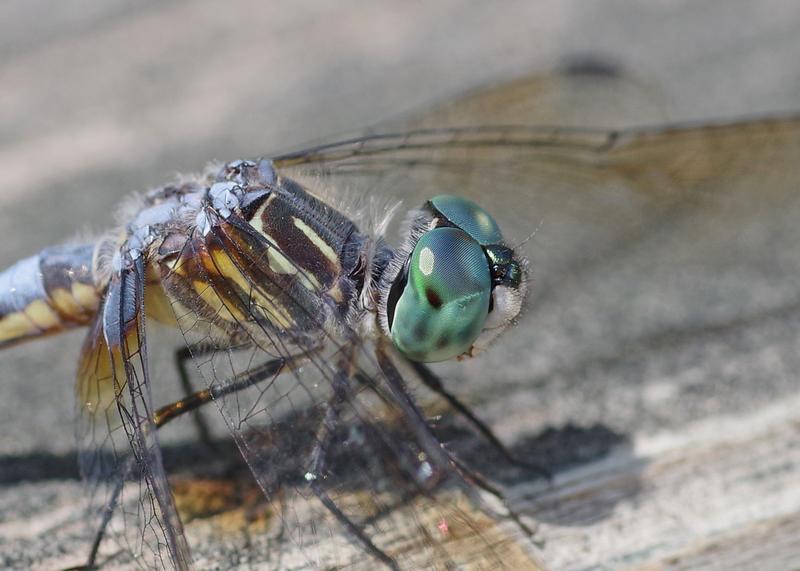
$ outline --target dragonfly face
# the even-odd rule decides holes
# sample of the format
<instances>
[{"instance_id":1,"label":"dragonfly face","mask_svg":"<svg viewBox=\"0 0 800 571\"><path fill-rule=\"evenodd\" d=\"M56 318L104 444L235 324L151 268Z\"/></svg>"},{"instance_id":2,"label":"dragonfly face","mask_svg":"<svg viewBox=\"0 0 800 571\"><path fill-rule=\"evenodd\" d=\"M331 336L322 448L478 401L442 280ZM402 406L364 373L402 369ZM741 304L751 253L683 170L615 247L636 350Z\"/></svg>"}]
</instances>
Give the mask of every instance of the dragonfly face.
<instances>
[{"instance_id":1,"label":"dragonfly face","mask_svg":"<svg viewBox=\"0 0 800 571\"><path fill-rule=\"evenodd\" d=\"M475 203L458 197L444 195L435 197L410 221L406 243L397 255L392 277L384 281L384 302L381 306L385 327L397 349L410 359L423 362L442 361L465 354L474 354L486 347L518 314L524 290L524 278L521 265L510 249L504 246L501 231L492 216Z\"/></svg>"}]
</instances>

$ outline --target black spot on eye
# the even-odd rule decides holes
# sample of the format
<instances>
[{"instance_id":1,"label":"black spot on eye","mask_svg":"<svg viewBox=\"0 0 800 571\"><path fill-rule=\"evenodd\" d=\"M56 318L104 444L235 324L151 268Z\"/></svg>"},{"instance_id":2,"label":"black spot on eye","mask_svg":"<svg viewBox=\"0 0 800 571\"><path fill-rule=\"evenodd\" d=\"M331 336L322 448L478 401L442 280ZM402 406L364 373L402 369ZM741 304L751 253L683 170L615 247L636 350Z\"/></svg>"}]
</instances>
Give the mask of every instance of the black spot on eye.
<instances>
[{"instance_id":1,"label":"black spot on eye","mask_svg":"<svg viewBox=\"0 0 800 571\"><path fill-rule=\"evenodd\" d=\"M448 336L442 336L437 340L436 347L439 349L443 349L448 347L450 343L450 340Z\"/></svg>"},{"instance_id":2,"label":"black spot on eye","mask_svg":"<svg viewBox=\"0 0 800 571\"><path fill-rule=\"evenodd\" d=\"M433 290L427 287L425 291L426 298L428 302L433 308L437 309L441 308L442 304L442 300L440 296Z\"/></svg>"}]
</instances>

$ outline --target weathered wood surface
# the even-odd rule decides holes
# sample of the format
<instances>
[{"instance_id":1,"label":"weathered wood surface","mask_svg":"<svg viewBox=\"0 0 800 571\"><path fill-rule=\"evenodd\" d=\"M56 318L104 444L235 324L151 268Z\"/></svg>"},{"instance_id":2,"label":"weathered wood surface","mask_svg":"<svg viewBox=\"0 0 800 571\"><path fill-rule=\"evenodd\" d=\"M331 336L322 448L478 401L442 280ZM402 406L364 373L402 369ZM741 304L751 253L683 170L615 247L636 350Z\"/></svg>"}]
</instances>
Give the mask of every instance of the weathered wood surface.
<instances>
[{"instance_id":1,"label":"weathered wood surface","mask_svg":"<svg viewBox=\"0 0 800 571\"><path fill-rule=\"evenodd\" d=\"M127 2L51 2L19 0L0 6L0 226L3 230L2 266L86 228L102 230L122 196L170 180L175 172L197 170L208 160L251 156L361 127L483 82L547 67L564 56L584 52L607 55L646 76L666 116L676 119L731 116L797 108L800 9L782 2L601 2L520 2L512 6L455 1L427 6L398 3L303 3L290 9L264 4L171 1L142 8ZM687 338L673 354L657 344L637 348L640 357L676 364L667 374L657 366L639 375L622 347L587 362L561 363L556 355L544 355L542 368L493 388L482 386L466 395L509 442L557 468L553 488L517 480L507 489L513 504L536 522L544 560L551 569L800 569L800 360L787 357L800 349L796 306L751 321ZM83 504L72 437L72 378L80 333L6 351L0 358L0 567L51 569L81 563L89 539L80 523ZM256 569L260 551L243 551L240 539L198 544L196 554L204 566ZM197 536L212 535L218 522L197 520L189 531ZM193 449L175 445L169 451L191 466ZM185 422L173 437L177 441L191 429Z\"/></svg>"}]
</instances>

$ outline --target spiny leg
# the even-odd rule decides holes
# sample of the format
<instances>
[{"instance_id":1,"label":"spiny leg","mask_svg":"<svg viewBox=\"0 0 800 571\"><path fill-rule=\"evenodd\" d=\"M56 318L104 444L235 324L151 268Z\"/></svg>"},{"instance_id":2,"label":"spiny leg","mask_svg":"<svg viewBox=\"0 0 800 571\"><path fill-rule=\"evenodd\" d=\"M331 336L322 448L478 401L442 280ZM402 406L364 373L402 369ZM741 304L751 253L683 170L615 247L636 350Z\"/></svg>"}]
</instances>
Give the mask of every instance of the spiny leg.
<instances>
[{"instance_id":1,"label":"spiny leg","mask_svg":"<svg viewBox=\"0 0 800 571\"><path fill-rule=\"evenodd\" d=\"M445 388L440 378L428 366L418 362L408 361L419 377L426 386L445 400L450 406L467 419L480 434L511 464L538 474L552 483L553 473L547 468L537 463L529 462L521 459L510 451L484 422L474 414L470 408Z\"/></svg>"},{"instance_id":2,"label":"spiny leg","mask_svg":"<svg viewBox=\"0 0 800 571\"><path fill-rule=\"evenodd\" d=\"M220 383L213 384L210 388L192 393L184 398L160 408L152 415L156 429L160 429L170 422L186 413L196 410L215 399L234 393L274 377L284 370L294 368L307 358L304 356L286 359L280 358L269 361L254 369L240 374ZM126 480L132 475L136 467L136 456L129 456L122 467L109 500L103 510L101 523L95 535L86 565L68 568L63 571L88 571L96 569L96 561L100 546L117 505Z\"/></svg>"},{"instance_id":3,"label":"spiny leg","mask_svg":"<svg viewBox=\"0 0 800 571\"><path fill-rule=\"evenodd\" d=\"M403 379L385 348L379 345L377 353L379 365L395 397L406 409L410 421L416 421L417 432L420 437L421 443L426 444L426 450L432 458L442 458L439 454L433 455L431 445L438 446L445 458L445 462L451 465L459 476L464 484L471 482L476 486L498 499L508 512L508 516L527 536L532 537L534 533L522 520L520 516L507 503L505 498L500 490L488 482L485 477L469 468L440 443L429 427L422 412L413 400L405 386ZM474 497L479 503L481 498Z\"/></svg>"},{"instance_id":4,"label":"spiny leg","mask_svg":"<svg viewBox=\"0 0 800 571\"><path fill-rule=\"evenodd\" d=\"M196 392L191 384L189 373L186 366L193 356L196 357L210 354L217 350L213 346L185 346L176 350L174 354L174 359L183 393L184 399L188 399ZM198 433L200 442L211 450L215 450L216 446L212 441L210 428L202 411L197 410L192 418Z\"/></svg>"},{"instance_id":5,"label":"spiny leg","mask_svg":"<svg viewBox=\"0 0 800 571\"><path fill-rule=\"evenodd\" d=\"M399 567L392 557L376 546L362 528L354 522L340 509L322 486L322 475L326 470L326 452L335 430L340 408L346 402L349 380L353 377L352 370L352 363L343 360L334 376L333 385L333 394L327 403L324 417L318 431L314 447L310 454L311 463L307 476L312 491L326 508L370 554L394 571L399 571Z\"/></svg>"}]
</instances>

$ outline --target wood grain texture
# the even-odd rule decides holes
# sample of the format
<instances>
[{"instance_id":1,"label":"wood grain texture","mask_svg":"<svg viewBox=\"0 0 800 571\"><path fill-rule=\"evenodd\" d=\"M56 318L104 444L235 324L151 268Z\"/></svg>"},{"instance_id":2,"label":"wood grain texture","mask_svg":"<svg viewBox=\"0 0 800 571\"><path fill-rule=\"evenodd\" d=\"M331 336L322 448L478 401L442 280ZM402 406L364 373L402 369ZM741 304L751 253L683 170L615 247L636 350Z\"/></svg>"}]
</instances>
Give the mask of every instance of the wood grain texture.
<instances>
[{"instance_id":1,"label":"wood grain texture","mask_svg":"<svg viewBox=\"0 0 800 571\"><path fill-rule=\"evenodd\" d=\"M4 266L49 244L107 226L124 195L169 181L176 173L200 170L208 160L256 156L373 124L470 87L548 67L574 54L600 55L635 70L660 117L687 120L797 109L800 8L784 2L597 2L517 2L504 7L462 0L426 5L395 2L294 3L291 10L261 2L171 2L158 3L15 0L0 6L0 225L4 230L0 261ZM551 488L488 465L484 467L502 482L513 505L535 524L544 563L553 570L638 569L800 569L800 357L800 311L788 302L726 327L681 331L680 339L638 338L627 344L574 349L545 330L563 321L565 315L536 315L545 331L536 340L514 343L481 369L442 369L512 448L551 466L557 473ZM0 567L15 569L56 569L82 562L90 539L82 524L83 495L77 474L73 433L73 382L80 332L5 351L0 358ZM193 435L190 422L182 422L166 438L168 463L187 494L231 502L218 511L206 506L184 507L200 514L187 526L199 568L263 569L266 549L277 542L243 506L259 509L246 487L233 492L213 474L222 470L185 440ZM501 361L508 365L498 385L486 386L481 374ZM512 367L522 350L531 357L523 369ZM107 569L126 567L112 559Z\"/></svg>"}]
</instances>

